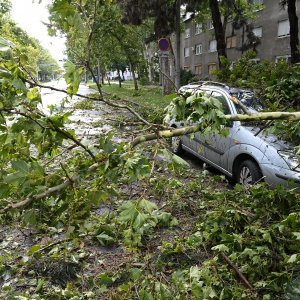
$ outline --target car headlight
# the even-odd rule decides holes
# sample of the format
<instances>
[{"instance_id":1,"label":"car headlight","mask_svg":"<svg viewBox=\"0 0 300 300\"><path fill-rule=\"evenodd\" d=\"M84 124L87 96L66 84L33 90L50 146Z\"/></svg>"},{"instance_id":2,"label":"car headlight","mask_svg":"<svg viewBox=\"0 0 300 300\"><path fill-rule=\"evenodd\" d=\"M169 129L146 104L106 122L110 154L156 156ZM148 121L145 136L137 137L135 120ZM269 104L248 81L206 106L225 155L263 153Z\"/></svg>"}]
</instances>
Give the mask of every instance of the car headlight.
<instances>
[{"instance_id":1,"label":"car headlight","mask_svg":"<svg viewBox=\"0 0 300 300\"><path fill-rule=\"evenodd\" d=\"M300 160L299 156L294 153L295 152L289 151L278 151L279 154L285 161L292 170L300 171Z\"/></svg>"}]
</instances>

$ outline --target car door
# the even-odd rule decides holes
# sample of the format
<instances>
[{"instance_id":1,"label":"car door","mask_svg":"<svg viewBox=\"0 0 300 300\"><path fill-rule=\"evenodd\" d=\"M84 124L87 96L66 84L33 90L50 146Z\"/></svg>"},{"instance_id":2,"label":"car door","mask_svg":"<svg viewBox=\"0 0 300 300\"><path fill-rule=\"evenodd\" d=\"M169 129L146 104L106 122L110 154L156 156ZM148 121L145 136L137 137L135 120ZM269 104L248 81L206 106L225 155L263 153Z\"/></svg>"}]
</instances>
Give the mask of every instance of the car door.
<instances>
[{"instance_id":1,"label":"car door","mask_svg":"<svg viewBox=\"0 0 300 300\"><path fill-rule=\"evenodd\" d=\"M227 125L229 131L229 135L226 137L219 135L220 134L205 135L199 132L195 134L194 140L196 143L196 150L198 153L201 152L201 155L211 164L221 169L226 170L228 169L228 152L229 148L233 145L234 141L232 137L232 132L236 130L234 122ZM233 111L233 106L229 99L229 95L221 91L215 90L206 90L207 96L212 96L218 99L222 103L224 114L231 114Z\"/></svg>"}]
</instances>

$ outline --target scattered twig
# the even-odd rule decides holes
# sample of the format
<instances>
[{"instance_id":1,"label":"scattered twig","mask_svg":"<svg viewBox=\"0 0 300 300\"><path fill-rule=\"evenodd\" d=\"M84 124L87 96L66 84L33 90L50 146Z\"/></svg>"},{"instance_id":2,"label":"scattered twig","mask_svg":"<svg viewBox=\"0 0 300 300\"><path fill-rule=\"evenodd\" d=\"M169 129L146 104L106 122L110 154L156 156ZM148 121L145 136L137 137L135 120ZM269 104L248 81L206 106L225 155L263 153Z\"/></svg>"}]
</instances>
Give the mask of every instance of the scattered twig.
<instances>
[{"instance_id":1,"label":"scattered twig","mask_svg":"<svg viewBox=\"0 0 300 300\"><path fill-rule=\"evenodd\" d=\"M60 133L64 136L71 140L77 145L81 147L91 156L94 161L94 162L98 162L97 161L94 155L91 151L90 149L89 149L73 136L68 132L62 129L55 125L53 121L49 118L48 120L53 127L54 130Z\"/></svg>"},{"instance_id":2,"label":"scattered twig","mask_svg":"<svg viewBox=\"0 0 300 300\"><path fill-rule=\"evenodd\" d=\"M7 205L7 206L0 210L0 214L4 213L12 209L18 209L23 208L27 206L33 202L38 201L54 193L60 192L78 180L81 177L78 175L74 175L71 179L71 180L67 179L62 183L56 186L49 188L45 191L39 194L30 196L24 200L16 203L11 203ZM91 173L95 171L98 167L98 164L94 164L88 168L88 172Z\"/></svg>"},{"instance_id":3,"label":"scattered twig","mask_svg":"<svg viewBox=\"0 0 300 300\"><path fill-rule=\"evenodd\" d=\"M142 122L128 122L116 119L108 118L105 119L108 121L110 121L119 123L124 125L125 126L131 126L144 125L144 123Z\"/></svg>"},{"instance_id":4,"label":"scattered twig","mask_svg":"<svg viewBox=\"0 0 300 300\"><path fill-rule=\"evenodd\" d=\"M71 238L67 238L65 239L59 240L49 244L43 247L38 250L40 252L42 252L59 244L72 240Z\"/></svg>"},{"instance_id":5,"label":"scattered twig","mask_svg":"<svg viewBox=\"0 0 300 300\"><path fill-rule=\"evenodd\" d=\"M62 152L56 155L49 160L43 165L44 167L48 165L52 162L57 158L60 156L61 156L66 152L71 150L79 146L76 144L74 144L63 150L62 151Z\"/></svg>"},{"instance_id":6,"label":"scattered twig","mask_svg":"<svg viewBox=\"0 0 300 300\"><path fill-rule=\"evenodd\" d=\"M69 175L66 169L62 163L60 161L60 165L63 171L65 172L66 176L71 183L72 188L74 183L75 182L73 182L71 177Z\"/></svg>"},{"instance_id":7,"label":"scattered twig","mask_svg":"<svg viewBox=\"0 0 300 300\"><path fill-rule=\"evenodd\" d=\"M227 263L238 275L242 281L245 287L251 290L253 290L253 288L252 286L246 278L234 263L222 252L221 251L221 255L223 258Z\"/></svg>"},{"instance_id":8,"label":"scattered twig","mask_svg":"<svg viewBox=\"0 0 300 300\"><path fill-rule=\"evenodd\" d=\"M20 115L29 119L35 123L40 127L43 129L48 129L45 127L41 124L35 119L31 116L26 113L22 112L18 110L16 110L13 108L1 108L0 111L2 113L4 112L17 115Z\"/></svg>"},{"instance_id":9,"label":"scattered twig","mask_svg":"<svg viewBox=\"0 0 300 300\"><path fill-rule=\"evenodd\" d=\"M102 97L92 97L76 93L76 94L72 95L75 96L83 98L94 101L102 102L110 106L122 109L125 109L132 113L135 116L146 125L150 126L151 124L146 120L138 113L133 109L130 107L126 105L117 104ZM61 92L66 94L69 95L69 94L66 90L62 89L59 89L51 86L43 85L39 84L39 83L28 80L26 80L26 82L34 86L39 86L37 87L49 89L55 91Z\"/></svg>"}]
</instances>

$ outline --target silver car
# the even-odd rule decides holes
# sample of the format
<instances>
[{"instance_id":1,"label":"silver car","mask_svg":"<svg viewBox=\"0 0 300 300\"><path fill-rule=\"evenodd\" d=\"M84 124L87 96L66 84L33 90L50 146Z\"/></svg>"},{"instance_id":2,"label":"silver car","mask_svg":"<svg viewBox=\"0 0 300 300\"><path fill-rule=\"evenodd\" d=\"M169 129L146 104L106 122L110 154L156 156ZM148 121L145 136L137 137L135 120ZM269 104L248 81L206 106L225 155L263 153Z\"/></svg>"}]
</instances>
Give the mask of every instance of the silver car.
<instances>
[{"instance_id":1,"label":"silver car","mask_svg":"<svg viewBox=\"0 0 300 300\"><path fill-rule=\"evenodd\" d=\"M207 136L199 132L192 135L186 135L182 137L174 137L171 139L172 151L177 154L184 150L193 154L205 162L219 170L227 176L244 185L248 186L263 180L273 186L280 184L288 185L288 181L292 180L296 185L300 185L300 160L297 154L294 146L285 141L279 140L276 136L268 134L252 123L243 123L239 121L233 121L228 127L229 131L229 135L225 137L216 134ZM257 111L261 109L261 103L255 98L253 93L247 90L229 88L228 86L219 83L209 82L200 82L184 86L180 88L179 93L202 91L208 96L212 96L218 99L222 103L225 114L232 114L243 113L238 105L234 104L232 100L232 96L237 98L251 111ZM178 127L178 122L172 121L170 125L173 127Z\"/></svg>"}]
</instances>

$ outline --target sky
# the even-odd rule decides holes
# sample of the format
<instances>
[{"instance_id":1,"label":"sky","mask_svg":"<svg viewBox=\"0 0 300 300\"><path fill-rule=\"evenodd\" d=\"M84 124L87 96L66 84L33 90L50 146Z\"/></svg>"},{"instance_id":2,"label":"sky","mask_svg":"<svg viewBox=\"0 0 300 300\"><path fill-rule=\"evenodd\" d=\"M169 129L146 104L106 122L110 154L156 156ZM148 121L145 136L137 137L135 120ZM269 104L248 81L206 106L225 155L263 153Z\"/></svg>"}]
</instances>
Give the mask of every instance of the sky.
<instances>
[{"instance_id":1,"label":"sky","mask_svg":"<svg viewBox=\"0 0 300 300\"><path fill-rule=\"evenodd\" d=\"M48 50L57 61L61 60L65 57L63 53L65 49L64 43L64 39L60 37L52 37L48 36L47 28L42 22L47 23L49 14L47 9L47 5L51 3L51 0L42 0L40 4L38 4L39 0L11 0L12 6L11 18L23 29L31 36L36 38L40 41L42 46Z\"/></svg>"}]
</instances>

